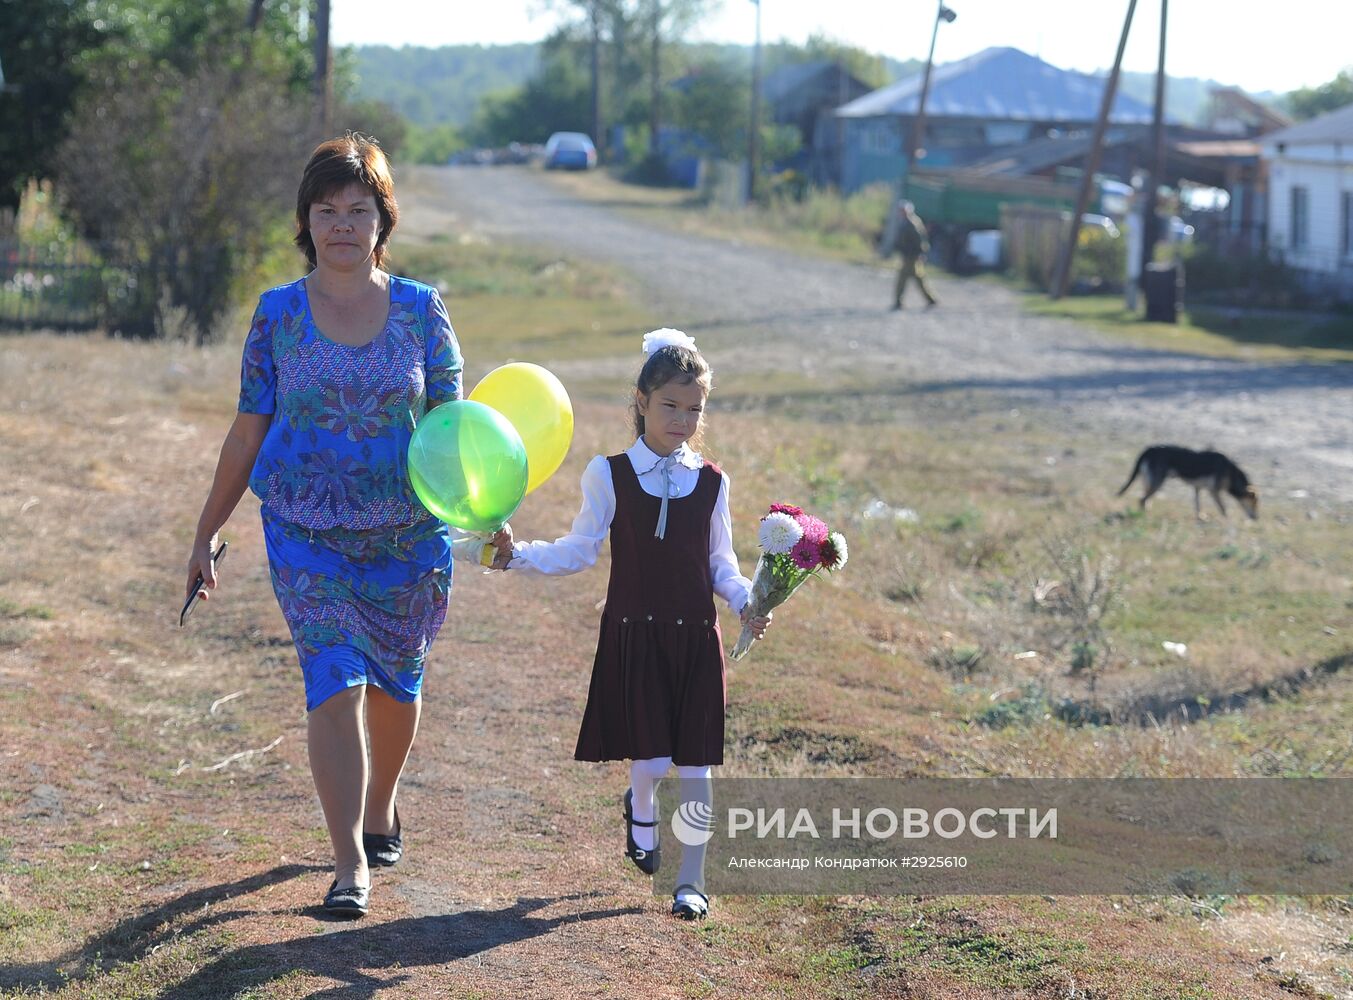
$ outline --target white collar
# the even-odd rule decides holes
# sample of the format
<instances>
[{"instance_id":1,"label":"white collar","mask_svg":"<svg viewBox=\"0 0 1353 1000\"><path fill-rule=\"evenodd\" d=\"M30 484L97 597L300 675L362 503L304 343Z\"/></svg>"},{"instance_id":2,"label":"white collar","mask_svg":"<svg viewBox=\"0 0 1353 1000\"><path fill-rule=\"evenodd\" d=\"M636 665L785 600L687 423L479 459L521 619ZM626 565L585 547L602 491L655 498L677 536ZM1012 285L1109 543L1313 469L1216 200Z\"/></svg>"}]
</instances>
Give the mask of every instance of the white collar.
<instances>
[{"instance_id":1,"label":"white collar","mask_svg":"<svg viewBox=\"0 0 1353 1000\"><path fill-rule=\"evenodd\" d=\"M640 436L627 452L638 474L642 475L660 468L667 459L652 451ZM674 458L675 463L693 471L699 471L704 463L702 456L691 450L684 441L669 457Z\"/></svg>"}]
</instances>

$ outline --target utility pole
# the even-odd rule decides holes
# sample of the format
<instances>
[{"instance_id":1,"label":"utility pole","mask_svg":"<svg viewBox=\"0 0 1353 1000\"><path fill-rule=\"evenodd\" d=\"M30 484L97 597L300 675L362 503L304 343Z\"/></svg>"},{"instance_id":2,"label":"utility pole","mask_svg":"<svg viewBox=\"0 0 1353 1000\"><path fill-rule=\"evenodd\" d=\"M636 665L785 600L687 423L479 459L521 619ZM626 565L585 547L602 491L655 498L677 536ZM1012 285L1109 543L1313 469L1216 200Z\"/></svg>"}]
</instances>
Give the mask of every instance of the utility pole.
<instances>
[{"instance_id":1,"label":"utility pole","mask_svg":"<svg viewBox=\"0 0 1353 1000\"><path fill-rule=\"evenodd\" d=\"M1161 14L1158 65L1156 74L1151 138L1152 148L1152 167L1142 191L1142 243L1138 284L1144 282L1148 264L1153 260L1155 246L1159 237L1159 225L1156 208L1157 192L1166 171L1166 149L1164 125L1164 111L1166 87L1165 63L1168 10L1168 0L1161 0Z\"/></svg>"},{"instance_id":2,"label":"utility pole","mask_svg":"<svg viewBox=\"0 0 1353 1000\"><path fill-rule=\"evenodd\" d=\"M1081 217L1087 210L1100 159L1102 143L1116 93L1122 60L1128 38L1137 0L1130 0L1112 68L1106 82L1100 110L1087 156L1080 188L1066 244L1062 249L1050 296L1055 300L1065 296L1069 285L1072 263L1081 225Z\"/></svg>"},{"instance_id":3,"label":"utility pole","mask_svg":"<svg viewBox=\"0 0 1353 1000\"><path fill-rule=\"evenodd\" d=\"M331 130L332 106L332 81L330 35L330 0L314 0L313 45L314 71L313 85L316 104L316 119L322 138L328 138Z\"/></svg>"},{"instance_id":4,"label":"utility pole","mask_svg":"<svg viewBox=\"0 0 1353 1000\"><path fill-rule=\"evenodd\" d=\"M650 49L650 102L649 117L650 123L649 154L654 157L658 155L660 144L661 112L661 43L663 10L661 0L651 0Z\"/></svg>"},{"instance_id":5,"label":"utility pole","mask_svg":"<svg viewBox=\"0 0 1353 1000\"><path fill-rule=\"evenodd\" d=\"M939 24L943 21L951 24L956 18L956 12L946 7L943 0L940 0L932 30L932 36L924 71L916 116L913 121L912 134L907 148L906 167L903 183L909 188L916 159L924 140L925 114Z\"/></svg>"},{"instance_id":6,"label":"utility pole","mask_svg":"<svg viewBox=\"0 0 1353 1000\"><path fill-rule=\"evenodd\" d=\"M601 104L601 22L600 0L593 0L589 5L589 15L591 31L590 73L591 77L591 136L600 156L604 157L607 145L603 134Z\"/></svg>"},{"instance_id":7,"label":"utility pole","mask_svg":"<svg viewBox=\"0 0 1353 1000\"><path fill-rule=\"evenodd\" d=\"M761 7L760 0L751 0L756 8L755 42L753 56L750 116L748 134L748 201L755 202L759 167L760 76L761 56Z\"/></svg>"}]
</instances>

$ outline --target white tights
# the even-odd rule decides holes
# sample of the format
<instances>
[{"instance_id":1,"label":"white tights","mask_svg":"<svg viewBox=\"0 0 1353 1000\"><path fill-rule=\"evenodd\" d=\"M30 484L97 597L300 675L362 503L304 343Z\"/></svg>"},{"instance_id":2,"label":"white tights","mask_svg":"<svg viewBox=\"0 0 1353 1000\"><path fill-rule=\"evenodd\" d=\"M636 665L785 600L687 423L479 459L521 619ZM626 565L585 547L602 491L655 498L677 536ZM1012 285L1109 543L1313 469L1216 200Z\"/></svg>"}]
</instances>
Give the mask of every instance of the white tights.
<instances>
[{"instance_id":1,"label":"white tights","mask_svg":"<svg viewBox=\"0 0 1353 1000\"><path fill-rule=\"evenodd\" d=\"M672 757L633 760L631 768L632 809L635 820L652 823L655 813L655 796L657 784L672 766ZM712 771L709 765L695 766L683 765L676 768L681 785L681 803L699 801L712 808ZM675 884L691 884L703 890L705 846L682 845L682 861ZM636 826L633 831L634 839L639 847L650 851L654 845L658 828Z\"/></svg>"}]
</instances>

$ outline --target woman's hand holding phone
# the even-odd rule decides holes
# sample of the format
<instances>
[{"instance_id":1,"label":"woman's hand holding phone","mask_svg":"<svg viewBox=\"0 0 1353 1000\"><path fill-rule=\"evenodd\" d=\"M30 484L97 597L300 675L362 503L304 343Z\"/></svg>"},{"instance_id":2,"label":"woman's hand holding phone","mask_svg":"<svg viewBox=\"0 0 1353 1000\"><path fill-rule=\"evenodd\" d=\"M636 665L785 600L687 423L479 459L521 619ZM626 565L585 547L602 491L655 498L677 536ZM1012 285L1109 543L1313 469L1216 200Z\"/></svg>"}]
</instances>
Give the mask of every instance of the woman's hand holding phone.
<instances>
[{"instance_id":1,"label":"woman's hand holding phone","mask_svg":"<svg viewBox=\"0 0 1353 1000\"><path fill-rule=\"evenodd\" d=\"M213 539L195 546L188 568L189 579L186 602L181 610L179 624L183 626L199 600L207 600L210 590L217 586L216 565L223 557L228 547L228 542L222 542L213 554L211 546Z\"/></svg>"}]
</instances>

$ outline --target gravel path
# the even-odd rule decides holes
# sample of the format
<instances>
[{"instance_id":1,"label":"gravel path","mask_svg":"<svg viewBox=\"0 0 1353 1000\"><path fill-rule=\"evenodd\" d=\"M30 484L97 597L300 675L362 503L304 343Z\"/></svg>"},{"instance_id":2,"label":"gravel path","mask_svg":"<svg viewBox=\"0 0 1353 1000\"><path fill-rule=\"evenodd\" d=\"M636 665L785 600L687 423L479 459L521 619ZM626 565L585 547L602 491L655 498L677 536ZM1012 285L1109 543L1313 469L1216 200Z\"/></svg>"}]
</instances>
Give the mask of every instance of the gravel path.
<instances>
[{"instance_id":1,"label":"gravel path","mask_svg":"<svg viewBox=\"0 0 1353 1000\"><path fill-rule=\"evenodd\" d=\"M1019 407L1047 410L1069 425L1103 435L1108 444L1130 450L1163 441L1220 449L1234 456L1270 493L1303 490L1319 502L1353 503L1353 365L1228 361L1133 347L1069 321L1028 315L1010 290L986 282L938 277L934 283L943 305L934 311L887 312L892 273L881 266L854 265L645 225L637 214L574 198L528 169L426 169L411 178L419 229L479 230L489 237L523 240L623 267L638 280L657 316L696 335L716 354L724 371L771 346L789 347L792 366L829 375L831 368L863 373L901 409L936 406L950 412Z\"/></svg>"}]
</instances>

